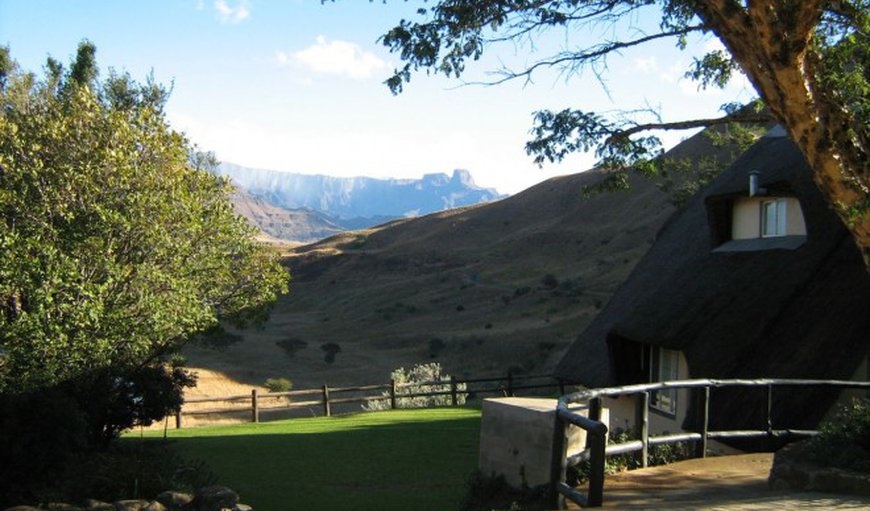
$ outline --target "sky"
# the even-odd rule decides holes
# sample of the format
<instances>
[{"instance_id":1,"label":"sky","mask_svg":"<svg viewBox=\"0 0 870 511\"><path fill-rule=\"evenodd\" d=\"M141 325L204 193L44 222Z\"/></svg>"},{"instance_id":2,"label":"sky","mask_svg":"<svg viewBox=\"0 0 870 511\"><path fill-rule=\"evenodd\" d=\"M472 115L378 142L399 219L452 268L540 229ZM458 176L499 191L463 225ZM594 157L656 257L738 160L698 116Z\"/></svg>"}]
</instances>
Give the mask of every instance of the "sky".
<instances>
[{"instance_id":1,"label":"sky","mask_svg":"<svg viewBox=\"0 0 870 511\"><path fill-rule=\"evenodd\" d=\"M721 45L709 36L692 39L694 53L677 51L671 41L642 46L609 59L604 75L606 90L592 72L569 76L557 69L534 74L532 82L515 81L492 87L468 83L494 80L492 72L503 66L519 68L558 51L596 42L609 34L549 31L533 43L507 44L491 48L480 61L470 63L462 81L419 72L397 97L382 83L402 61L377 40L402 19L419 19L415 12L422 2L347 0L323 3L319 0L155 0L144 2L109 0L0 0L0 45L7 45L23 70L40 71L48 55L67 63L83 38L95 43L102 74L112 67L142 81L151 72L158 82L172 85L172 94L166 108L168 121L201 149L214 151L220 160L245 166L311 174L409 178L461 168L470 171L478 185L495 188L502 193L515 193L553 176L583 171L594 165L594 154L576 154L557 164L535 165L524 149L535 110L573 108L596 111L628 110L655 107L671 120L717 115L720 104L753 99L755 93L741 76L724 90L698 91L695 84L681 77L694 56ZM634 19L622 29L634 34L655 28L655 18ZM690 133L663 135L666 145L673 145Z\"/></svg>"}]
</instances>

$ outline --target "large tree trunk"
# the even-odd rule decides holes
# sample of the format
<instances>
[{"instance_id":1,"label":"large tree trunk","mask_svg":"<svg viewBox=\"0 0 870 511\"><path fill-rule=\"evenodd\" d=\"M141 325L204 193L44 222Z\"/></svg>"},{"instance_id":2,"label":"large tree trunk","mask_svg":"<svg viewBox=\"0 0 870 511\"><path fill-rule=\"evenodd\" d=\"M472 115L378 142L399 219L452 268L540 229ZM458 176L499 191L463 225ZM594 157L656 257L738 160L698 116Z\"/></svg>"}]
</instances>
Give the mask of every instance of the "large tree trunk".
<instances>
[{"instance_id":1,"label":"large tree trunk","mask_svg":"<svg viewBox=\"0 0 870 511\"><path fill-rule=\"evenodd\" d=\"M743 69L761 97L801 150L812 168L815 182L851 233L864 259L865 265L870 270L870 213L867 202L870 184L865 152L850 135L848 120L843 111L820 87L816 87L817 56L812 51L810 41L822 14L823 0L778 0L750 1L747 8L734 0L700 0L697 13L720 39Z\"/></svg>"}]
</instances>

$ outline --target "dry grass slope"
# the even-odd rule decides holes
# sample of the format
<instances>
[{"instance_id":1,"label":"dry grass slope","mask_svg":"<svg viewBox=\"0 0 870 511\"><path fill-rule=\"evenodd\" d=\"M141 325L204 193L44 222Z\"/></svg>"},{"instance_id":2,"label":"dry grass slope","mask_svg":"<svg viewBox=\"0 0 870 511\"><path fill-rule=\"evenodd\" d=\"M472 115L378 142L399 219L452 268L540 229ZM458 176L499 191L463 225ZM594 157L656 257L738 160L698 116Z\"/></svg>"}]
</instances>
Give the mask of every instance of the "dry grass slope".
<instances>
[{"instance_id":1,"label":"dry grass slope","mask_svg":"<svg viewBox=\"0 0 870 511\"><path fill-rule=\"evenodd\" d=\"M241 332L246 340L220 352L192 348L188 354L193 365L220 371L241 382L259 384L269 377L290 377L298 387L386 382L393 368L437 360L449 373L460 376L503 374L509 368L532 372L549 372L565 350L607 300L653 242L656 234L673 210L666 195L649 180L635 179L631 191L584 196L582 189L603 177L598 171L553 178L512 197L497 202L396 221L366 230L343 233L322 241L290 250L287 262L294 276L291 293L280 300L265 328ZM672 151L691 156L711 151L710 141L697 135ZM326 362L321 346L333 342L341 348L333 363ZM298 348L291 356L276 343L293 342Z\"/></svg>"}]
</instances>

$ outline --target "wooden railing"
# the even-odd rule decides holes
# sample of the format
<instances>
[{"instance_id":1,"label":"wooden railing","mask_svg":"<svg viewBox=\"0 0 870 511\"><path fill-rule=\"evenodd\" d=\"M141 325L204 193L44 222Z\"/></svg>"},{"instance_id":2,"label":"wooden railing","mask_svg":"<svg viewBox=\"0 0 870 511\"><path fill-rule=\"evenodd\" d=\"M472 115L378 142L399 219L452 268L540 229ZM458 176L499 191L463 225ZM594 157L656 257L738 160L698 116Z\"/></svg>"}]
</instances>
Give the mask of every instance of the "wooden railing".
<instances>
[{"instance_id":1,"label":"wooden railing","mask_svg":"<svg viewBox=\"0 0 870 511\"><path fill-rule=\"evenodd\" d=\"M333 405L364 404L376 401L389 401L391 409L400 408L401 399L420 397L450 396L451 406L458 406L460 395L471 396L494 394L514 396L516 392L535 389L558 389L559 395L564 394L564 384L549 375L516 375L509 373L505 376L470 379L458 379L454 377L444 381L398 384L394 381L384 384L341 387L330 387L324 384L321 388L262 393L253 388L250 394L184 399L186 404L248 402L248 407L230 407L187 410L182 407L176 413L176 428L182 428L184 416L220 415L245 413L248 409L251 422L259 422L261 411L280 411L315 407L321 409L324 416L331 416ZM439 388L450 387L446 390L431 390L421 393L420 388ZM270 401L283 401L279 406L263 406ZM342 394L350 397L335 397ZM407 391L415 387L418 391Z\"/></svg>"},{"instance_id":2,"label":"wooden railing","mask_svg":"<svg viewBox=\"0 0 870 511\"><path fill-rule=\"evenodd\" d=\"M870 389L869 381L772 379L743 380L739 379L720 380L695 379L586 390L566 395L559 399L555 420L551 477L551 505L556 509L564 509L566 497L581 506L600 507L603 501L604 468L606 456L641 451L641 466L647 466L649 446L677 442L698 442L697 457L706 457L708 439L761 438L801 438L816 434L816 430L774 429L772 419L773 394L776 387L818 387ZM721 387L758 387L765 389L767 402L766 428L761 430L709 431L710 389ZM649 405L651 392L667 389L698 389L700 393L700 425L697 431L655 436L649 435ZM607 445L607 426L601 421L602 399L634 395L638 419L636 429L640 439L620 444ZM590 467L587 493L584 494L566 483L566 469L589 459ZM587 442L584 450L569 457L567 451L567 427L572 424L587 431ZM579 402L586 404L587 417L576 412Z\"/></svg>"}]
</instances>

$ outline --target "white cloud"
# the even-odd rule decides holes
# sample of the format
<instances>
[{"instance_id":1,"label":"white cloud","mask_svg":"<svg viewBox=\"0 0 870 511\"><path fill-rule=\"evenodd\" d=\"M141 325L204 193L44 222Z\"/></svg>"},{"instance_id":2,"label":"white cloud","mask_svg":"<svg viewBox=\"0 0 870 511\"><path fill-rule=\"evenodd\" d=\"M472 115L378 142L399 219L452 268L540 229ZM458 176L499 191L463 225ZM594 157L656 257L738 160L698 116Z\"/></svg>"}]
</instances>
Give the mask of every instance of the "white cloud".
<instances>
[{"instance_id":1,"label":"white cloud","mask_svg":"<svg viewBox=\"0 0 870 511\"><path fill-rule=\"evenodd\" d=\"M655 56L651 56L646 58L634 58L634 69L644 73L648 73L658 69L657 61Z\"/></svg>"},{"instance_id":2,"label":"white cloud","mask_svg":"<svg viewBox=\"0 0 870 511\"><path fill-rule=\"evenodd\" d=\"M346 76L355 79L366 79L371 77L377 72L389 70L391 65L373 53L365 51L357 44L350 42L338 40L328 41L324 36L318 36L315 44L301 50L289 53L279 51L276 55L277 62L282 65L297 65L318 73Z\"/></svg>"},{"instance_id":3,"label":"white cloud","mask_svg":"<svg viewBox=\"0 0 870 511\"><path fill-rule=\"evenodd\" d=\"M234 7L225 0L215 0L213 5L218 15L219 20L223 23L238 24L250 17L250 4L248 0L239 0Z\"/></svg>"}]
</instances>

